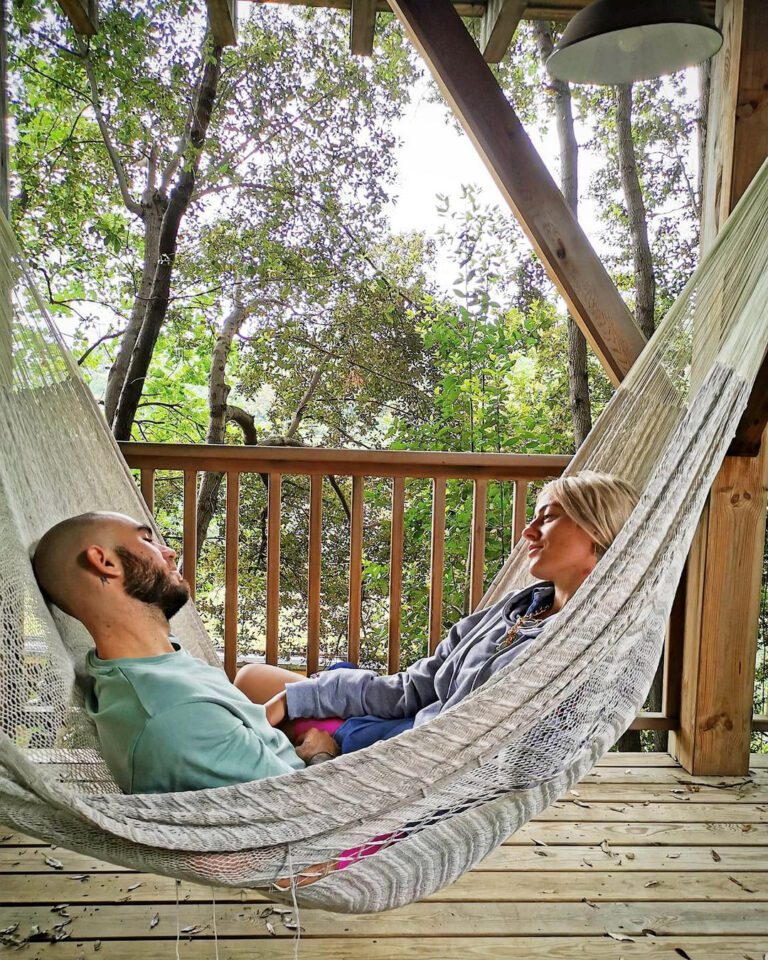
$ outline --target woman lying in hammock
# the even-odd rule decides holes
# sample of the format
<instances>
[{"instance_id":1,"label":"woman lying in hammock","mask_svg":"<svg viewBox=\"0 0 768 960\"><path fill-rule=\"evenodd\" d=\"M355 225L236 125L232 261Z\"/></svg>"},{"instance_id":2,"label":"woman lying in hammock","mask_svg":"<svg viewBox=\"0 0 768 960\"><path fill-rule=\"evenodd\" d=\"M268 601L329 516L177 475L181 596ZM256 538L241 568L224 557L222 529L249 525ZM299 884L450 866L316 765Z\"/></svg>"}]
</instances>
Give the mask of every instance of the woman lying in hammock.
<instances>
[{"instance_id":1,"label":"woman lying in hammock","mask_svg":"<svg viewBox=\"0 0 768 960\"><path fill-rule=\"evenodd\" d=\"M611 475L586 471L547 483L539 495L533 520L522 533L528 544L529 571L538 582L462 619L452 627L433 655L423 658L401 673L384 677L347 663L306 681L279 667L255 664L242 667L234 682L252 701L266 705L268 721L282 729L294 743L301 744L308 736L330 756L352 752L426 722L462 699L520 654L570 599L615 538L637 502L637 495L628 483Z\"/></svg>"}]
</instances>

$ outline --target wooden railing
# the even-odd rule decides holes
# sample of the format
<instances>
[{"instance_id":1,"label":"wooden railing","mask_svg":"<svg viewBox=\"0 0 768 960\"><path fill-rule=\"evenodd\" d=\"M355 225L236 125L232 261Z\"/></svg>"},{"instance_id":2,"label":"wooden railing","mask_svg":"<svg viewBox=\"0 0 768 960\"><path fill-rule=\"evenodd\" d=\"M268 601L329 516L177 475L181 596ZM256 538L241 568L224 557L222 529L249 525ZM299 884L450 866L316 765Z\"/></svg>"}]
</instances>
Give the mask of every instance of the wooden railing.
<instances>
[{"instance_id":1,"label":"wooden railing","mask_svg":"<svg viewBox=\"0 0 768 960\"><path fill-rule=\"evenodd\" d=\"M235 675L237 655L238 562L240 478L245 472L268 477L266 621L266 662L277 664L280 590L281 481L286 475L310 477L307 606L307 674L318 670L321 632L320 607L323 477L352 477L347 638L347 658L355 662L359 659L362 609L363 536L363 499L365 478L388 478L392 479L389 578L388 672L400 670L400 650L406 478L432 480L432 501L428 619L429 649L432 653L442 637L444 547L446 524L446 480L472 481L473 501L469 555L469 604L474 609L484 593L486 516L488 484L502 480L514 484L511 537L516 543L526 523L526 503L529 484L560 475L571 459L567 456L358 450L287 447L121 443L120 447L129 467L139 471L141 491L150 510L154 512L155 471L171 471L183 473L183 541L184 574L194 594L196 575L197 474L208 470L226 476L224 642L224 666L231 678ZM634 729L676 729L680 686L680 650L667 648L665 659L664 711L657 714L641 714L633 724Z\"/></svg>"}]
</instances>

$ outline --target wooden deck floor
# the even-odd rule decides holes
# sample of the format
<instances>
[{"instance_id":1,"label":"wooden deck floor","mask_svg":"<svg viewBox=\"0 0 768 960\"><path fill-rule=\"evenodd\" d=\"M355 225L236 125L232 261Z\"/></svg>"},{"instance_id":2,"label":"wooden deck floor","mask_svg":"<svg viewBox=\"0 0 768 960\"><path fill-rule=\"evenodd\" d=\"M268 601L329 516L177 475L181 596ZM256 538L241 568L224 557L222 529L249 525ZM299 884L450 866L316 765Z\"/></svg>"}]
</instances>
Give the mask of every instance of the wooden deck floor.
<instances>
[{"instance_id":1,"label":"wooden deck floor","mask_svg":"<svg viewBox=\"0 0 768 960\"><path fill-rule=\"evenodd\" d=\"M634 757L610 755L574 790L503 845L458 883L423 902L385 914L350 917L303 909L298 957L309 960L466 960L501 957L505 960L675 958L695 960L764 960L768 953L768 756L755 756L748 779L693 778L684 773L666 754ZM17 953L22 958L125 960L176 957L177 919L175 881L129 871L0 830L0 936L10 957L14 937L26 942ZM295 950L290 915L269 911L269 901L257 893L216 890L216 927L220 960L290 960ZM193 960L216 957L211 890L181 883L179 956Z\"/></svg>"}]
</instances>

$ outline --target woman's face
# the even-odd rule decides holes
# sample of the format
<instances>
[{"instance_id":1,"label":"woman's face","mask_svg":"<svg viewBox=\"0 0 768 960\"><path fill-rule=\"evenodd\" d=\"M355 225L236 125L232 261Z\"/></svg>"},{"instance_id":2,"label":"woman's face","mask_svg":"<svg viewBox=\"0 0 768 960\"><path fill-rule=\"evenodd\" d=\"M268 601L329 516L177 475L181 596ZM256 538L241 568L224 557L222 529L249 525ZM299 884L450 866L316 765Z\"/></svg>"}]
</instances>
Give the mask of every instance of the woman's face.
<instances>
[{"instance_id":1,"label":"woman's face","mask_svg":"<svg viewBox=\"0 0 768 960\"><path fill-rule=\"evenodd\" d=\"M567 587L581 582L593 569L597 561L595 543L588 533L567 515L560 505L550 495L544 495L537 503L535 516L522 533L528 544L528 561L530 573L537 578L554 582L556 586Z\"/></svg>"}]
</instances>

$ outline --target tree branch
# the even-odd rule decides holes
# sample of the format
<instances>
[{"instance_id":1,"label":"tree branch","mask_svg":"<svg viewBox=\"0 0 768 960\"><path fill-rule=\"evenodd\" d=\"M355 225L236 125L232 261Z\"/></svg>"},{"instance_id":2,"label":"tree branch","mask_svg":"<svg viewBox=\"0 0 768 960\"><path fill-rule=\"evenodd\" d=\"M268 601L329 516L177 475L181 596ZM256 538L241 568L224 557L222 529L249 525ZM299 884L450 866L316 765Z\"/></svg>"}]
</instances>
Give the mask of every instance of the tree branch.
<instances>
[{"instance_id":1,"label":"tree branch","mask_svg":"<svg viewBox=\"0 0 768 960\"><path fill-rule=\"evenodd\" d=\"M92 62L90 58L90 50L86 41L78 35L77 40L80 54L88 81L91 95L90 99L102 137L116 176L123 201L127 209L138 217L143 217L143 207L131 196L124 168L113 142L112 137L101 108L98 88Z\"/></svg>"},{"instance_id":2,"label":"tree branch","mask_svg":"<svg viewBox=\"0 0 768 960\"><path fill-rule=\"evenodd\" d=\"M102 344L107 341L121 336L125 333L125 329L103 335L92 344L87 349L77 360L77 365L82 365L90 354Z\"/></svg>"},{"instance_id":3,"label":"tree branch","mask_svg":"<svg viewBox=\"0 0 768 960\"><path fill-rule=\"evenodd\" d=\"M290 424L284 436L290 439L294 438L309 403L318 386L323 371L327 361L323 361L317 368L311 379L310 383L301 399Z\"/></svg>"}]
</instances>

